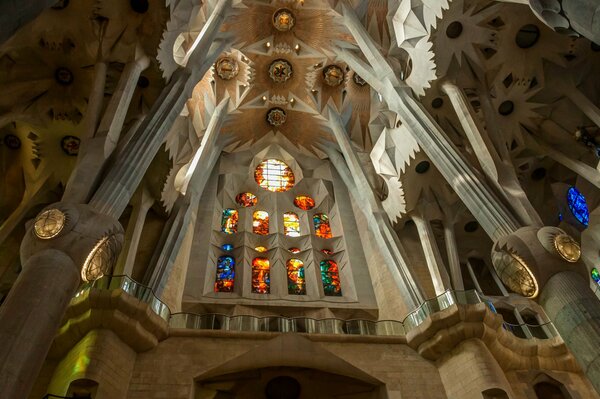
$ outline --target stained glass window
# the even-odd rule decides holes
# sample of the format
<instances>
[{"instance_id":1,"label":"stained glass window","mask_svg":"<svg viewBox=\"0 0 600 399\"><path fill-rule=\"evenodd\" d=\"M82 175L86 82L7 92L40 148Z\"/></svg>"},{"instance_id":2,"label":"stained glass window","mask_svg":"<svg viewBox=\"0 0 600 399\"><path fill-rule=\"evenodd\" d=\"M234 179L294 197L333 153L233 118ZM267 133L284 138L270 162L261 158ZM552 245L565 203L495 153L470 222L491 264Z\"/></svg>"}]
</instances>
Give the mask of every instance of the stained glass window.
<instances>
[{"instance_id":1,"label":"stained glass window","mask_svg":"<svg viewBox=\"0 0 600 399\"><path fill-rule=\"evenodd\" d=\"M292 237L296 237L300 236L300 223L299 218L297 214L293 212L286 212L283 217L284 229L284 235Z\"/></svg>"},{"instance_id":2,"label":"stained glass window","mask_svg":"<svg viewBox=\"0 0 600 399\"><path fill-rule=\"evenodd\" d=\"M591 276L594 282L595 282L598 284L600 284L600 272L596 269L598 268L593 268L591 272Z\"/></svg>"},{"instance_id":3,"label":"stained glass window","mask_svg":"<svg viewBox=\"0 0 600 399\"><path fill-rule=\"evenodd\" d=\"M255 211L253 214L253 233L261 235L269 235L269 216L268 212L264 211Z\"/></svg>"},{"instance_id":4,"label":"stained glass window","mask_svg":"<svg viewBox=\"0 0 600 399\"><path fill-rule=\"evenodd\" d=\"M223 232L227 234L232 234L237 233L238 219L238 211L233 209L228 208L223 210L221 224L222 233Z\"/></svg>"},{"instance_id":5,"label":"stained glass window","mask_svg":"<svg viewBox=\"0 0 600 399\"><path fill-rule=\"evenodd\" d=\"M288 280L288 293L294 295L305 295L306 293L304 265L302 261L298 259L289 259L286 264Z\"/></svg>"},{"instance_id":6,"label":"stained glass window","mask_svg":"<svg viewBox=\"0 0 600 399\"><path fill-rule=\"evenodd\" d=\"M214 288L215 292L233 292L234 279L235 273L235 261L233 257L229 256L222 256L218 258L217 262L216 279Z\"/></svg>"},{"instance_id":7,"label":"stained glass window","mask_svg":"<svg viewBox=\"0 0 600 399\"><path fill-rule=\"evenodd\" d=\"M268 249L266 247L262 246L257 246L256 248L255 246L255 251L262 253L267 251Z\"/></svg>"},{"instance_id":8,"label":"stained glass window","mask_svg":"<svg viewBox=\"0 0 600 399\"><path fill-rule=\"evenodd\" d=\"M232 244L223 244L221 248L225 251L230 252L228 251L232 251L234 247L233 246Z\"/></svg>"},{"instance_id":9,"label":"stained glass window","mask_svg":"<svg viewBox=\"0 0 600 399\"><path fill-rule=\"evenodd\" d=\"M322 260L320 264L321 277L323 285L325 296L341 296L342 294L340 282L338 266L336 262L332 260Z\"/></svg>"},{"instance_id":10,"label":"stained glass window","mask_svg":"<svg viewBox=\"0 0 600 399\"><path fill-rule=\"evenodd\" d=\"M296 196L294 200L294 205L299 208L306 211L312 209L315 205L315 201L312 197L304 195L299 195L301 196Z\"/></svg>"},{"instance_id":11,"label":"stained glass window","mask_svg":"<svg viewBox=\"0 0 600 399\"><path fill-rule=\"evenodd\" d=\"M586 201L585 196L574 187L570 187L567 193L567 201L569 208L574 216L579 222L585 226L588 226L589 220L589 212Z\"/></svg>"},{"instance_id":12,"label":"stained glass window","mask_svg":"<svg viewBox=\"0 0 600 399\"><path fill-rule=\"evenodd\" d=\"M236 197L236 201L240 206L247 207L251 207L257 204L258 200L256 196L254 194L247 192L243 192L245 193L239 193Z\"/></svg>"},{"instance_id":13,"label":"stained glass window","mask_svg":"<svg viewBox=\"0 0 600 399\"><path fill-rule=\"evenodd\" d=\"M326 255L332 255L334 253L333 250L329 249L322 249L321 252Z\"/></svg>"},{"instance_id":14,"label":"stained glass window","mask_svg":"<svg viewBox=\"0 0 600 399\"><path fill-rule=\"evenodd\" d=\"M316 236L327 239L332 238L331 226L330 228L329 220L327 215L322 213L318 213L313 216L313 220L315 231Z\"/></svg>"},{"instance_id":15,"label":"stained glass window","mask_svg":"<svg viewBox=\"0 0 600 399\"><path fill-rule=\"evenodd\" d=\"M260 187L273 192L283 192L293 188L295 181L295 177L290 167L282 161L274 159L268 159L259 164L255 171L254 176L256 181Z\"/></svg>"},{"instance_id":16,"label":"stained glass window","mask_svg":"<svg viewBox=\"0 0 600 399\"><path fill-rule=\"evenodd\" d=\"M268 259L259 257L252 260L252 293L265 294L270 293L270 264Z\"/></svg>"},{"instance_id":17,"label":"stained glass window","mask_svg":"<svg viewBox=\"0 0 600 399\"><path fill-rule=\"evenodd\" d=\"M287 250L293 254L296 254L301 252L301 249L296 247L292 247Z\"/></svg>"}]
</instances>

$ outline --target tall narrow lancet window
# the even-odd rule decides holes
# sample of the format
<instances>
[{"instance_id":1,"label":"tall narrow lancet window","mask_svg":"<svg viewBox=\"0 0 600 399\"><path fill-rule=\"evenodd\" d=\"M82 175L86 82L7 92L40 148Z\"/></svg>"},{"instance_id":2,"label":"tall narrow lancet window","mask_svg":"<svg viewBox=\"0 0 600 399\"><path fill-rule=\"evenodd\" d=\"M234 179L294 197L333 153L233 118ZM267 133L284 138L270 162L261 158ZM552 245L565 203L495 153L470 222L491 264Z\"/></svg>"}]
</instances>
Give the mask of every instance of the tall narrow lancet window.
<instances>
[{"instance_id":1,"label":"tall narrow lancet window","mask_svg":"<svg viewBox=\"0 0 600 399\"><path fill-rule=\"evenodd\" d=\"M273 192L283 192L293 188L295 181L295 177L290 167L282 161L274 159L269 159L260 163L256 169L254 174L255 180L259 185L260 187Z\"/></svg>"},{"instance_id":2,"label":"tall narrow lancet window","mask_svg":"<svg viewBox=\"0 0 600 399\"><path fill-rule=\"evenodd\" d=\"M233 292L235 271L235 261L233 257L229 256L220 256L217 261L216 277L214 291L217 292Z\"/></svg>"},{"instance_id":3,"label":"tall narrow lancet window","mask_svg":"<svg viewBox=\"0 0 600 399\"><path fill-rule=\"evenodd\" d=\"M296 237L300 236L300 223L299 218L297 214L293 212L286 212L283 216L284 232L285 236Z\"/></svg>"},{"instance_id":4,"label":"tall narrow lancet window","mask_svg":"<svg viewBox=\"0 0 600 399\"><path fill-rule=\"evenodd\" d=\"M292 295L305 295L306 291L304 265L302 261L298 259L289 259L286 264L288 280L288 293Z\"/></svg>"},{"instance_id":5,"label":"tall narrow lancet window","mask_svg":"<svg viewBox=\"0 0 600 399\"><path fill-rule=\"evenodd\" d=\"M238 223L238 211L230 208L223 210L221 222L221 231L227 234L232 234L237 233Z\"/></svg>"},{"instance_id":6,"label":"tall narrow lancet window","mask_svg":"<svg viewBox=\"0 0 600 399\"><path fill-rule=\"evenodd\" d=\"M588 226L589 220L589 212L585 196L575 187L570 187L567 193L567 202L570 210L574 217L584 226Z\"/></svg>"},{"instance_id":7,"label":"tall narrow lancet window","mask_svg":"<svg viewBox=\"0 0 600 399\"><path fill-rule=\"evenodd\" d=\"M264 211L255 211L253 214L253 233L261 235L269 235L269 216L268 212Z\"/></svg>"},{"instance_id":8,"label":"tall narrow lancet window","mask_svg":"<svg viewBox=\"0 0 600 399\"><path fill-rule=\"evenodd\" d=\"M315 231L316 236L327 239L332 238L332 233L330 225L328 216L322 213L318 213L313 216L313 220Z\"/></svg>"},{"instance_id":9,"label":"tall narrow lancet window","mask_svg":"<svg viewBox=\"0 0 600 399\"><path fill-rule=\"evenodd\" d=\"M332 260L322 260L320 264L321 277L323 285L325 296L341 296L342 294L338 266L336 262Z\"/></svg>"},{"instance_id":10,"label":"tall narrow lancet window","mask_svg":"<svg viewBox=\"0 0 600 399\"><path fill-rule=\"evenodd\" d=\"M268 258L257 257L252 260L252 293L265 294L270 294L270 264Z\"/></svg>"}]
</instances>

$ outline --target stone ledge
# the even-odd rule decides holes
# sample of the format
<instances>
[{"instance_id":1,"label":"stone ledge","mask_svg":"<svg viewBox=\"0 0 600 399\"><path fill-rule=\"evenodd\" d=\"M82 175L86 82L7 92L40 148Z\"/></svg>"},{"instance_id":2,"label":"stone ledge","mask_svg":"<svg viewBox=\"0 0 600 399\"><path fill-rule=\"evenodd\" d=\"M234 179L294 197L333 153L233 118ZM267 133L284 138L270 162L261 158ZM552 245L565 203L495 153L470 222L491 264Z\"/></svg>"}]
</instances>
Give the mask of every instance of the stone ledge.
<instances>
[{"instance_id":1,"label":"stone ledge","mask_svg":"<svg viewBox=\"0 0 600 399\"><path fill-rule=\"evenodd\" d=\"M481 303L473 305L454 305L449 308L434 314L423 323L407 334L408 345L414 349L425 358L432 361L436 361L449 352L462 342L474 338L481 339L505 371L528 369L543 369L581 373L581 369L561 338L557 337L546 339L522 339L515 336L503 328L503 320L501 316L490 311L486 304Z\"/></svg>"},{"instance_id":2,"label":"stone ledge","mask_svg":"<svg viewBox=\"0 0 600 399\"><path fill-rule=\"evenodd\" d=\"M142 352L151 349L168 336L168 323L151 310L149 305L128 294L121 289L112 290L92 289L73 299L66 313L63 323L56 336L49 353L49 358L61 358L89 332L95 329L110 329L124 342L137 352Z\"/></svg>"}]
</instances>

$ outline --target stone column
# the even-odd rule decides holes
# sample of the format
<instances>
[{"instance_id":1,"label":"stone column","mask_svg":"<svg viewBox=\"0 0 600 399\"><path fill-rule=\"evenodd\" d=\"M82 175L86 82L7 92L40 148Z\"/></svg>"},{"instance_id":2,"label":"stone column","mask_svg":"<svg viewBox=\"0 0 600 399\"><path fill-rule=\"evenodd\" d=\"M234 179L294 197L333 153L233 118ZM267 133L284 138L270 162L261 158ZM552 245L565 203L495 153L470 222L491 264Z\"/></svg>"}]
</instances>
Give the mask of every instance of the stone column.
<instances>
[{"instance_id":1,"label":"stone column","mask_svg":"<svg viewBox=\"0 0 600 399\"><path fill-rule=\"evenodd\" d=\"M540 303L567 345L579 362L583 370L597 391L600 392L600 301L590 288L588 283L581 275L574 272L567 271L554 275L547 283L543 289L540 298Z\"/></svg>"},{"instance_id":2,"label":"stone column","mask_svg":"<svg viewBox=\"0 0 600 399\"><path fill-rule=\"evenodd\" d=\"M470 144L473 149L484 172L491 182L504 197L509 205L526 225L543 225L542 221L534 207L532 206L522 188L514 171L514 167L511 162L505 164L496 150L486 131L477 117L464 92L455 84L447 81L443 83L442 88L447 94ZM501 137L501 132L495 132Z\"/></svg>"},{"instance_id":3,"label":"stone column","mask_svg":"<svg viewBox=\"0 0 600 399\"><path fill-rule=\"evenodd\" d=\"M451 279L454 290L464 290L464 284L462 276L460 261L456 239L454 222L444 221L444 235L448 260Z\"/></svg>"},{"instance_id":4,"label":"stone column","mask_svg":"<svg viewBox=\"0 0 600 399\"><path fill-rule=\"evenodd\" d=\"M4 303L0 308L0 391L3 397L14 399L26 399L42 366L68 305L80 283L80 270L93 249L103 237L109 237L114 251L119 251L122 238L122 230L116 220L100 215L88 206L63 203L58 203L45 208L59 210L64 216L62 227L55 236L44 239L39 238L34 232L34 223L30 225L21 245L21 260L23 268Z\"/></svg>"},{"instance_id":5,"label":"stone column","mask_svg":"<svg viewBox=\"0 0 600 399\"><path fill-rule=\"evenodd\" d=\"M372 65L368 65L347 49L338 48L333 51L344 61L384 98L390 110L397 113L401 121L413 135L418 144L428 156L445 179L491 238L496 239L515 232L522 225L513 214L481 178L445 134L435 121L412 95L410 89L400 83L393 83L398 80L388 77L393 74L393 69L381 54L363 25L356 16L353 9L343 2L339 4L344 22L355 39L362 52Z\"/></svg>"},{"instance_id":6,"label":"stone column","mask_svg":"<svg viewBox=\"0 0 600 399\"><path fill-rule=\"evenodd\" d=\"M126 231L124 247L120 255L112 275L126 275L132 277L137 251L145 223L147 214L155 201L146 187L140 187L139 195L133 197L133 210Z\"/></svg>"},{"instance_id":7,"label":"stone column","mask_svg":"<svg viewBox=\"0 0 600 399\"><path fill-rule=\"evenodd\" d=\"M61 251L50 249L33 255L23 266L23 269L5 302L0 308L0 391L3 397L17 399L26 398L42 366L55 334L61 323L66 308L74 294L79 281L79 270L68 255ZM16 291L21 295L13 295Z\"/></svg>"},{"instance_id":8,"label":"stone column","mask_svg":"<svg viewBox=\"0 0 600 399\"><path fill-rule=\"evenodd\" d=\"M411 217L414 222L417 229L427 265L429 270L436 296L442 294L449 288L450 288L448 276L443 263L431 226L430 222L423 217L417 214L413 214Z\"/></svg>"},{"instance_id":9,"label":"stone column","mask_svg":"<svg viewBox=\"0 0 600 399\"><path fill-rule=\"evenodd\" d=\"M388 260L386 264L398 287L408 309L415 308L424 300L422 293L408 266L404 249L396 234L386 213L378 198L375 196L347 133L337 112L329 107L329 125L345 157L340 157L340 153L327 147L327 153L332 163L357 201L363 206L365 215L370 223L371 230L375 236L375 240L382 253Z\"/></svg>"},{"instance_id":10,"label":"stone column","mask_svg":"<svg viewBox=\"0 0 600 399\"><path fill-rule=\"evenodd\" d=\"M173 265L179 253L181 246L189 228L195 226L196 213L204 188L221 153L222 143L217 143L221 128L227 114L227 106L229 101L226 97L215 109L201 142L200 146L187 166L187 173L181 188L183 195L179 197L161 236L147 272L145 280L158 296L162 295L164 289L170 276Z\"/></svg>"}]
</instances>

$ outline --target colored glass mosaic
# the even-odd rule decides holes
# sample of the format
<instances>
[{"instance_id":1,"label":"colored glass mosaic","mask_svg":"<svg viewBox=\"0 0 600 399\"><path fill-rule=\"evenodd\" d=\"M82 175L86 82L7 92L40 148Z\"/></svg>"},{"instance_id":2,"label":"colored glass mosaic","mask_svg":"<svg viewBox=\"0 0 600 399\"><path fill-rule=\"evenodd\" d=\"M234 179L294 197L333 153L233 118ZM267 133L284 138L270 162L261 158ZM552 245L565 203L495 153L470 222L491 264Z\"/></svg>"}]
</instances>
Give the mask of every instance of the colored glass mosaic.
<instances>
[{"instance_id":1,"label":"colored glass mosaic","mask_svg":"<svg viewBox=\"0 0 600 399\"><path fill-rule=\"evenodd\" d=\"M294 174L289 166L283 162L275 159L268 159L259 164L254 173L255 181L258 183L260 187L273 192L283 192L289 190L294 186L295 180Z\"/></svg>"},{"instance_id":2,"label":"colored glass mosaic","mask_svg":"<svg viewBox=\"0 0 600 399\"><path fill-rule=\"evenodd\" d=\"M328 239L332 238L332 233L330 225L328 215L321 213L313 215L313 220L315 231L316 236L323 238Z\"/></svg>"},{"instance_id":3,"label":"colored glass mosaic","mask_svg":"<svg viewBox=\"0 0 600 399\"><path fill-rule=\"evenodd\" d=\"M270 294L270 264L268 259L259 257L252 260L252 293L265 294Z\"/></svg>"},{"instance_id":4,"label":"colored glass mosaic","mask_svg":"<svg viewBox=\"0 0 600 399\"><path fill-rule=\"evenodd\" d=\"M257 197L254 194L247 192L243 193L239 193L236 197L235 199L237 204L244 207L251 207L256 205L258 201Z\"/></svg>"},{"instance_id":5,"label":"colored glass mosaic","mask_svg":"<svg viewBox=\"0 0 600 399\"><path fill-rule=\"evenodd\" d=\"M574 187L570 187L567 193L567 202L570 210L575 218L584 226L588 226L589 220L589 212L585 196Z\"/></svg>"},{"instance_id":6,"label":"colored glass mosaic","mask_svg":"<svg viewBox=\"0 0 600 399\"><path fill-rule=\"evenodd\" d=\"M227 251L228 252L233 250L234 246L231 244L223 244L221 248L225 251Z\"/></svg>"},{"instance_id":7,"label":"colored glass mosaic","mask_svg":"<svg viewBox=\"0 0 600 399\"><path fill-rule=\"evenodd\" d=\"M299 208L306 211L312 209L315 205L315 201L312 197L304 195L301 195L294 198L294 205Z\"/></svg>"},{"instance_id":8,"label":"colored glass mosaic","mask_svg":"<svg viewBox=\"0 0 600 399\"><path fill-rule=\"evenodd\" d=\"M296 247L292 247L287 250L293 254L296 254L301 252L301 249Z\"/></svg>"},{"instance_id":9,"label":"colored glass mosaic","mask_svg":"<svg viewBox=\"0 0 600 399\"><path fill-rule=\"evenodd\" d=\"M232 234L237 233L238 221L239 216L238 211L230 208L228 208L223 210L221 222L221 231L227 234Z\"/></svg>"},{"instance_id":10,"label":"colored glass mosaic","mask_svg":"<svg viewBox=\"0 0 600 399\"><path fill-rule=\"evenodd\" d=\"M600 272L595 268L594 267L591 271L591 277L593 281L599 284L600 284Z\"/></svg>"},{"instance_id":11,"label":"colored glass mosaic","mask_svg":"<svg viewBox=\"0 0 600 399\"><path fill-rule=\"evenodd\" d=\"M300 223L299 218L297 214L292 212L286 212L283 217L284 229L284 235L292 237L296 237L300 236Z\"/></svg>"},{"instance_id":12,"label":"colored glass mosaic","mask_svg":"<svg viewBox=\"0 0 600 399\"><path fill-rule=\"evenodd\" d=\"M286 266L288 279L288 293L292 295L306 295L306 290L304 266L302 261L298 259L291 259L286 262Z\"/></svg>"},{"instance_id":13,"label":"colored glass mosaic","mask_svg":"<svg viewBox=\"0 0 600 399\"><path fill-rule=\"evenodd\" d=\"M322 249L321 252L325 255L332 255L334 253L333 250L329 249Z\"/></svg>"},{"instance_id":14,"label":"colored glass mosaic","mask_svg":"<svg viewBox=\"0 0 600 399\"><path fill-rule=\"evenodd\" d=\"M262 246L258 246L254 248L255 250L256 251L262 253L266 252L269 250L266 247Z\"/></svg>"},{"instance_id":15,"label":"colored glass mosaic","mask_svg":"<svg viewBox=\"0 0 600 399\"><path fill-rule=\"evenodd\" d=\"M255 211L253 214L253 233L261 235L269 235L269 216L268 212L264 211Z\"/></svg>"},{"instance_id":16,"label":"colored glass mosaic","mask_svg":"<svg viewBox=\"0 0 600 399\"><path fill-rule=\"evenodd\" d=\"M323 285L325 296L341 296L342 294L341 286L340 282L338 265L335 261L331 260L322 260L320 264L321 277Z\"/></svg>"},{"instance_id":17,"label":"colored glass mosaic","mask_svg":"<svg viewBox=\"0 0 600 399\"><path fill-rule=\"evenodd\" d=\"M235 261L233 257L229 256L222 256L218 258L217 263L216 277L214 290L217 292L233 292L235 271Z\"/></svg>"}]
</instances>

